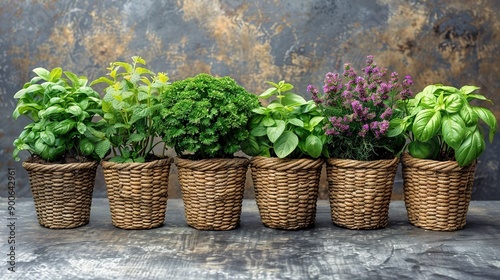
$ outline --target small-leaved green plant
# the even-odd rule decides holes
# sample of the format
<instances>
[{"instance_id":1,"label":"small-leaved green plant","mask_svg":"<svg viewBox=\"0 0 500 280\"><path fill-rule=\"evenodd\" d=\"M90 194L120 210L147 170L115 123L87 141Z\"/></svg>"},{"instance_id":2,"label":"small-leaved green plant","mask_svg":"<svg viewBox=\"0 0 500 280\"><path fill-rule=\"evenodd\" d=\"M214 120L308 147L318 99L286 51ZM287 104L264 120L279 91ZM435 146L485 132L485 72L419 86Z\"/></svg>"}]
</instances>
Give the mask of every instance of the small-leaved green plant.
<instances>
[{"instance_id":1,"label":"small-leaved green plant","mask_svg":"<svg viewBox=\"0 0 500 280\"><path fill-rule=\"evenodd\" d=\"M301 96L288 91L293 90L293 85L281 80L279 83L267 82L271 87L258 97L267 100L275 95L275 99L266 106L262 106L253 110L256 115L251 118L248 125L250 132L250 138L242 144L242 151L251 156L259 156L286 158L317 158L322 155L328 157L325 147L327 138L323 130L324 120L313 101L307 101Z\"/></svg>"},{"instance_id":2,"label":"small-leaved green plant","mask_svg":"<svg viewBox=\"0 0 500 280\"><path fill-rule=\"evenodd\" d=\"M17 139L15 139L13 157L20 161L19 152L26 149L30 154L48 162L55 162L82 161L84 157L95 160L100 160L105 156L109 148L109 143L98 129L101 123L93 122L93 116L102 115L100 95L88 86L86 77L79 77L73 73L58 67L50 71L43 68L34 69L36 76L14 95L18 102L12 117L17 120L21 115L28 117L31 121L23 130Z\"/></svg>"},{"instance_id":3,"label":"small-leaved green plant","mask_svg":"<svg viewBox=\"0 0 500 280\"><path fill-rule=\"evenodd\" d=\"M483 107L470 105L470 101L477 99L492 102L484 96L474 92L480 88L473 86L464 86L459 89L454 87L438 84L426 86L424 90L411 99L399 102L395 114L402 116L392 120L389 135L396 135L404 133L410 141L407 148L411 156L418 158L440 160L456 160L460 166L466 166L472 163L485 151L484 132L479 120L483 121L489 128L489 141L492 142L497 128L497 120L491 111Z\"/></svg>"},{"instance_id":4,"label":"small-leaved green plant","mask_svg":"<svg viewBox=\"0 0 500 280\"><path fill-rule=\"evenodd\" d=\"M241 149L240 144L247 139L249 134L245 127L252 114L252 110L259 106L257 97L247 91L230 77L214 77L208 74L203 73L196 76L173 82L162 94L162 104L163 108L158 115L153 118L156 131L163 139L168 146L173 147L179 156L188 156L194 159L223 158L229 158L234 157L234 153Z\"/></svg>"},{"instance_id":5,"label":"small-leaved green plant","mask_svg":"<svg viewBox=\"0 0 500 280\"><path fill-rule=\"evenodd\" d=\"M169 84L167 75L161 72L157 74L145 68L146 61L140 57L134 55L132 64L124 62L111 62L109 69L108 77L101 77L93 81L91 85L102 83L107 84L102 102L103 117L105 124L104 133L111 144L112 156L109 161L116 162L146 162L151 157L155 146L162 142L155 139L157 135L153 129L153 117L161 107L159 93L165 90Z\"/></svg>"}]
</instances>

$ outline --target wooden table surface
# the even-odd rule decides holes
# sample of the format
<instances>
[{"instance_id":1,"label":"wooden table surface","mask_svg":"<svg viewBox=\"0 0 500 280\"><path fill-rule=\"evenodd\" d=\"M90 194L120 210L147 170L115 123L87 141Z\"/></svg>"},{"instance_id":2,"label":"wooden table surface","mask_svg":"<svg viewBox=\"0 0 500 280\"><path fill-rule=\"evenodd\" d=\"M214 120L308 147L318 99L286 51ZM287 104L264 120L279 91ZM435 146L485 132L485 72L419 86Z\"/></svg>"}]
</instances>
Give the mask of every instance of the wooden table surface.
<instances>
[{"instance_id":1,"label":"wooden table surface","mask_svg":"<svg viewBox=\"0 0 500 280\"><path fill-rule=\"evenodd\" d=\"M90 224L75 229L61 230L48 229L38 225L32 200L28 198L16 199L15 241L16 271L11 273L5 261L2 262L0 279L340 279L500 279L500 201L473 201L469 209L467 226L462 230L454 232L435 232L416 228L408 223L403 201L392 201L389 226L385 229L356 231L337 227L331 223L328 202L323 200L318 201L316 227L307 230L289 231L270 229L263 226L254 200L244 200L241 227L231 231L200 231L187 226L184 217L182 200L172 199L168 201L165 226L149 230L124 230L114 227L111 223L108 200L104 198L93 200ZM3 261L10 251L8 241L7 198L0 198L0 205L3 218L1 252Z\"/></svg>"}]
</instances>

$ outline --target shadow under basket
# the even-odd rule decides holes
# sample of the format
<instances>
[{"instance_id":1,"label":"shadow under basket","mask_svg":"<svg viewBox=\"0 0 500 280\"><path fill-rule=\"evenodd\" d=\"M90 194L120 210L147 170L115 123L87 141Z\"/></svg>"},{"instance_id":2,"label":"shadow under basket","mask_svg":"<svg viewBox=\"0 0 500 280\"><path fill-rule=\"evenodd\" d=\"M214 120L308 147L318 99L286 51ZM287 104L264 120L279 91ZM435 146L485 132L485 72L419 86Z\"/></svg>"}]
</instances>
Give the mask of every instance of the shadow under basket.
<instances>
[{"instance_id":1,"label":"shadow under basket","mask_svg":"<svg viewBox=\"0 0 500 280\"><path fill-rule=\"evenodd\" d=\"M28 160L22 163L24 169L28 172L32 194L39 224L45 227L55 229L66 229L73 228L85 225L89 223L92 197L94 187L97 162L74 163L60 164L47 164L33 163Z\"/></svg>"},{"instance_id":2,"label":"shadow under basket","mask_svg":"<svg viewBox=\"0 0 500 280\"><path fill-rule=\"evenodd\" d=\"M172 161L171 157L144 163L117 163L106 161L102 162L104 177L106 183L112 222L114 226L124 229L148 229L161 226L164 222L168 196L168 187L170 167Z\"/></svg>"},{"instance_id":3,"label":"shadow under basket","mask_svg":"<svg viewBox=\"0 0 500 280\"><path fill-rule=\"evenodd\" d=\"M184 206L185 215L188 225L199 230L230 230L239 227L245 185L246 173L248 168L249 160L245 158L238 158L226 159L222 158L210 159L192 160L180 157L176 157L175 162L178 169L178 176L181 189Z\"/></svg>"},{"instance_id":4,"label":"shadow under basket","mask_svg":"<svg viewBox=\"0 0 500 280\"><path fill-rule=\"evenodd\" d=\"M279 229L294 230L315 226L316 209L321 171L324 161L321 159L290 159L270 158L258 156L251 159L252 180L254 185L256 202L260 213L262 223L267 227Z\"/></svg>"},{"instance_id":5,"label":"shadow under basket","mask_svg":"<svg viewBox=\"0 0 500 280\"><path fill-rule=\"evenodd\" d=\"M477 161L468 166L460 167L456 161L439 161L414 158L407 153L402 154L404 194L404 199L408 217L411 224L424 229L439 231L453 231L461 229L466 225L466 217L471 197L475 170Z\"/></svg>"},{"instance_id":6,"label":"shadow under basket","mask_svg":"<svg viewBox=\"0 0 500 280\"><path fill-rule=\"evenodd\" d=\"M363 161L344 159L328 159L327 164L327 173L332 222L336 225L350 229L375 229L387 227L389 215L389 208L393 186L399 160L399 158L385 160Z\"/></svg>"}]
</instances>

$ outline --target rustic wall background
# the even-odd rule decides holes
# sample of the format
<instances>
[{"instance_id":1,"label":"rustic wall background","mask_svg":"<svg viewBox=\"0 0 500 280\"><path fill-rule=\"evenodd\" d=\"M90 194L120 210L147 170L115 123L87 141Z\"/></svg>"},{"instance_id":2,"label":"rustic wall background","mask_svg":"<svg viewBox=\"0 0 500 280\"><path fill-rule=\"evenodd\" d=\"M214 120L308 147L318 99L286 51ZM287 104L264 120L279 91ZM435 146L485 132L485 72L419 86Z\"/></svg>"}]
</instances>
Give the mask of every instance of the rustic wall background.
<instances>
[{"instance_id":1,"label":"rustic wall background","mask_svg":"<svg viewBox=\"0 0 500 280\"><path fill-rule=\"evenodd\" d=\"M18 196L30 196L28 178L20 163L11 160L12 143L26 123L12 121L11 114L15 104L12 96L32 75L31 69L38 67L52 68L59 66L93 79L104 74L110 61L127 60L135 54L147 59L152 70L168 72L172 81L205 72L221 76L229 75L252 92L259 93L267 87L264 81L285 79L295 85L297 92L309 97L306 88L308 84L320 85L327 71L340 71L344 62L352 62L357 68L361 67L367 55L373 54L378 64L403 75L410 74L414 77L416 93L428 84L437 82L458 86L469 84L480 86L483 93L494 101L493 112L500 119L499 18L500 1L492 0L463 1L420 0L334 1L324 0L300 1L258 0L254 1L236 0L128 0L124 1L104 0L73 1L69 0L34 0L28 1L4 0L0 3L0 166L1 178L5 178L9 167L16 168ZM487 152L480 158L472 199L500 199L499 176L500 134L492 145L488 143ZM98 172L95 196L105 196L102 174ZM176 197L180 196L174 168L169 195ZM400 198L402 181L399 174L395 186L395 198ZM322 181L322 198L326 198L326 181ZM246 195L252 197L251 183L249 180Z\"/></svg>"}]
</instances>

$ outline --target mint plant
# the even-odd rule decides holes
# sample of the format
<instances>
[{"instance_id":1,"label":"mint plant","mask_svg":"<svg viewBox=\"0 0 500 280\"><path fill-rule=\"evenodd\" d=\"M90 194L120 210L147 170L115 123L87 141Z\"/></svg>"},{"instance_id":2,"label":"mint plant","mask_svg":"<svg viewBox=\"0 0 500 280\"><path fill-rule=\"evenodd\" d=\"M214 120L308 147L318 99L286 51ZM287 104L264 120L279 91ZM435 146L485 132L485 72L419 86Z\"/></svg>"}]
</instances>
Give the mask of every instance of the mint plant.
<instances>
[{"instance_id":1,"label":"mint plant","mask_svg":"<svg viewBox=\"0 0 500 280\"><path fill-rule=\"evenodd\" d=\"M168 76L161 72L157 74L144 67L147 61L135 55L132 59L132 64L124 62L114 62L110 64L108 75L94 80L91 85L102 83L107 84L102 102L104 127L101 133L110 141L112 154L110 161L123 163L130 162L145 162L151 157L155 146L162 142L155 139L157 135L153 128L153 116L157 114L161 108L160 99L160 93L166 90L170 84Z\"/></svg>"},{"instance_id":2,"label":"mint plant","mask_svg":"<svg viewBox=\"0 0 500 280\"><path fill-rule=\"evenodd\" d=\"M258 97L263 99L276 98L269 105L260 107L253 110L256 115L251 118L248 125L250 136L242 145L242 151L251 156L259 156L286 158L317 158L322 155L327 156L325 145L327 138L323 131L324 120L313 101L307 101L299 95L288 91L293 90L293 85L281 80L279 83L267 82L271 87Z\"/></svg>"},{"instance_id":3,"label":"mint plant","mask_svg":"<svg viewBox=\"0 0 500 280\"><path fill-rule=\"evenodd\" d=\"M100 95L87 85L87 77L79 77L73 73L58 67L50 71L43 68L34 68L36 76L27 83L13 97L18 100L17 105L13 113L13 118L17 119L22 115L27 117L31 121L23 130L14 143L15 148L13 154L14 160L20 160L19 152L25 150L32 155L48 162L65 162L77 160L83 160L83 156L95 160L100 160L105 156L109 148L109 142L99 130L102 123L92 121L95 116L102 115Z\"/></svg>"},{"instance_id":4,"label":"mint plant","mask_svg":"<svg viewBox=\"0 0 500 280\"><path fill-rule=\"evenodd\" d=\"M497 129L497 120L491 111L483 107L471 105L469 101L476 100L491 101L484 96L475 92L480 87L472 86L464 86L460 89L440 84L427 86L412 99L398 102L395 113L401 117L391 121L390 135L406 135L410 142L407 148L411 156L418 158L439 160L443 161L455 159L460 166L467 166L479 157L485 150L484 132L480 120L489 127L489 141L492 142Z\"/></svg>"},{"instance_id":5,"label":"mint plant","mask_svg":"<svg viewBox=\"0 0 500 280\"><path fill-rule=\"evenodd\" d=\"M217 78L203 73L196 76L174 82L161 94L162 108L159 113L153 118L155 131L160 135L167 145L174 148L179 156L189 156L194 159L219 158L230 158L241 149L240 143L246 140L249 134L245 126L252 114L252 110L259 105L257 97L246 90L229 77Z\"/></svg>"}]
</instances>

